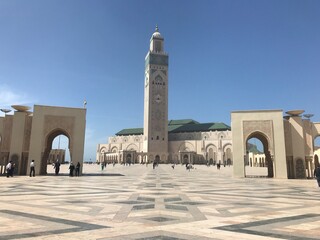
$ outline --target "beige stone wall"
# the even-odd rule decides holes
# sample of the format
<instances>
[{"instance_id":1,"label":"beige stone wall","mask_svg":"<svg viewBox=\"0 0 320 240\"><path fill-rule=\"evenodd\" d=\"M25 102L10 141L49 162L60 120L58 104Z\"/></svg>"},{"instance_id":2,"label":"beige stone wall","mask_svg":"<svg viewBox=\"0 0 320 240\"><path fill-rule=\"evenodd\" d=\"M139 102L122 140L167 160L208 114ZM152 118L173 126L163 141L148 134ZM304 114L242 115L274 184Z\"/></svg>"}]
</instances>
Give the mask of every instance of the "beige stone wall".
<instances>
[{"instance_id":1,"label":"beige stone wall","mask_svg":"<svg viewBox=\"0 0 320 240\"><path fill-rule=\"evenodd\" d=\"M285 138L286 154L287 158L288 156L292 156L292 149L291 132L291 127L290 123L286 118L284 121L284 130Z\"/></svg>"},{"instance_id":2,"label":"beige stone wall","mask_svg":"<svg viewBox=\"0 0 320 240\"><path fill-rule=\"evenodd\" d=\"M32 116L30 116L28 115L25 120L25 127L24 134L23 151L25 152L29 152L30 145L30 141L32 128Z\"/></svg>"},{"instance_id":3,"label":"beige stone wall","mask_svg":"<svg viewBox=\"0 0 320 240\"><path fill-rule=\"evenodd\" d=\"M314 139L319 136L320 136L320 122L314 122L313 125L312 131L313 139Z\"/></svg>"},{"instance_id":4,"label":"beige stone wall","mask_svg":"<svg viewBox=\"0 0 320 240\"><path fill-rule=\"evenodd\" d=\"M313 133L312 135L313 123L308 119L304 119L303 122L304 135L303 137L305 140L305 154L306 156L310 156L312 157L314 153L313 144Z\"/></svg>"},{"instance_id":5,"label":"beige stone wall","mask_svg":"<svg viewBox=\"0 0 320 240\"><path fill-rule=\"evenodd\" d=\"M3 120L2 142L3 142L1 147L1 151L4 152L10 152L11 137L12 133L13 119L13 115L7 115Z\"/></svg>"}]
</instances>

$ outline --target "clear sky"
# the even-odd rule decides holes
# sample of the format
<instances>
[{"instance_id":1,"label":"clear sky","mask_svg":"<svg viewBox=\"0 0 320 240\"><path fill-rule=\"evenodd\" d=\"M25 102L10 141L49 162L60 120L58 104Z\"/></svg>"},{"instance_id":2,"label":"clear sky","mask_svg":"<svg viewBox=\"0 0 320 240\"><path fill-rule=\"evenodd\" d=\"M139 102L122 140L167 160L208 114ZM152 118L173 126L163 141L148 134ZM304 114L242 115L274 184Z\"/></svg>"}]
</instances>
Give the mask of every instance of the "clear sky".
<instances>
[{"instance_id":1,"label":"clear sky","mask_svg":"<svg viewBox=\"0 0 320 240\"><path fill-rule=\"evenodd\" d=\"M144 59L149 47L149 41L157 23L160 32L165 39L165 50L169 55L169 119L191 118L201 122L223 122L230 125L230 112L235 110L276 109L290 110L301 109L314 114L313 121L320 121L320 0L253 0L249 1L239 0L230 1L198 0L189 1L175 0L47 0L0 0L0 108L9 108L12 104L61 106L72 107L83 107L83 100L87 99L87 118L85 152L85 160L95 160L97 143L106 143L108 137L125 128L143 127Z\"/></svg>"}]
</instances>

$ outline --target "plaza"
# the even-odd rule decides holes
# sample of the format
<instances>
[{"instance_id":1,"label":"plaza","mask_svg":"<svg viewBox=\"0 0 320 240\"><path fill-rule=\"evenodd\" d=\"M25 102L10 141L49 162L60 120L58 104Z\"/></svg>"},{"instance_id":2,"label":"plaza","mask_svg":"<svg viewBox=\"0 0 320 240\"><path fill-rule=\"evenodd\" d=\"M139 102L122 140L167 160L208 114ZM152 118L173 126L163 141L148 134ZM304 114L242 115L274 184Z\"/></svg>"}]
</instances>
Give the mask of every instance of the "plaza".
<instances>
[{"instance_id":1,"label":"plaza","mask_svg":"<svg viewBox=\"0 0 320 240\"><path fill-rule=\"evenodd\" d=\"M187 171L184 165L176 165L174 169L168 164L161 164L153 170L152 165L137 164L129 166L116 164L115 166L109 165L102 171L98 164L84 164L82 177L68 177L68 165L62 165L60 176L54 176L52 165L47 167L48 175L32 177L27 176L1 177L0 239L108 239L130 239L134 240L157 239L177 240L188 239L298 239L320 239L320 221L319 204L320 192L315 180L296 180L261 178L257 177L247 178L232 178L232 167L223 167L219 170L214 166L196 165L191 171Z\"/></svg>"}]
</instances>

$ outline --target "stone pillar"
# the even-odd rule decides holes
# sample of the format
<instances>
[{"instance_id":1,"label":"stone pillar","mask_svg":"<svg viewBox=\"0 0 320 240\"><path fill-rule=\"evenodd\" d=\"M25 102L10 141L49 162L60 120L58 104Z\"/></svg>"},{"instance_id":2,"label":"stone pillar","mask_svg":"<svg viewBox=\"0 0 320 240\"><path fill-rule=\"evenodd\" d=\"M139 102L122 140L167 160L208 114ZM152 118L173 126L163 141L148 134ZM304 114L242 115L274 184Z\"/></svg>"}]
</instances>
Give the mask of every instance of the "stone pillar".
<instances>
[{"instance_id":1,"label":"stone pillar","mask_svg":"<svg viewBox=\"0 0 320 240\"><path fill-rule=\"evenodd\" d=\"M14 114L13 119L13 123L11 140L10 147L10 155L9 160L12 160L15 165L15 170L14 174L19 174L23 171L20 169L22 158L23 147L24 141L25 125L27 113L26 112L22 112L16 111Z\"/></svg>"},{"instance_id":2,"label":"stone pillar","mask_svg":"<svg viewBox=\"0 0 320 240\"><path fill-rule=\"evenodd\" d=\"M289 121L291 129L291 135L292 153L294 164L294 178L305 178L305 171L306 167L305 165L305 161L300 161L301 159L305 160L305 144L304 133L303 124L302 120L300 116L290 116ZM302 168L304 168L304 171L302 171Z\"/></svg>"}]
</instances>

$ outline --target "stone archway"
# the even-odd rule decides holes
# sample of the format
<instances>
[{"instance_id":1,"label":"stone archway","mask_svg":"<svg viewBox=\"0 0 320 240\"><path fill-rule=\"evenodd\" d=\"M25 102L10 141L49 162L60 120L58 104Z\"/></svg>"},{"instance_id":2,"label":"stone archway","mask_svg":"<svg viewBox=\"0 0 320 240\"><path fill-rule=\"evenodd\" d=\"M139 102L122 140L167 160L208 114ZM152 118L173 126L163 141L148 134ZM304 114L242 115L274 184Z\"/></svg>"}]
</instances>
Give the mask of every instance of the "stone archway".
<instances>
[{"instance_id":1,"label":"stone archway","mask_svg":"<svg viewBox=\"0 0 320 240\"><path fill-rule=\"evenodd\" d=\"M184 154L183 157L183 164L185 164L189 163L189 158L187 154Z\"/></svg>"},{"instance_id":2,"label":"stone archway","mask_svg":"<svg viewBox=\"0 0 320 240\"><path fill-rule=\"evenodd\" d=\"M45 156L49 154L49 149L51 148L53 139L57 136L62 134L69 139L70 160L76 163L79 162L83 167L83 161L86 119L86 108L77 108L55 107L35 105L34 108L32 124L32 130L30 140L30 147L27 167L33 159L35 162L35 168L36 174L46 174L46 169L45 165L46 160ZM30 169L28 168L27 174L29 174Z\"/></svg>"},{"instance_id":3,"label":"stone archway","mask_svg":"<svg viewBox=\"0 0 320 240\"><path fill-rule=\"evenodd\" d=\"M44 151L43 149L41 160L40 169L40 173L38 174L46 174L47 172L47 160L52 149L52 145L53 141L57 136L62 135L68 138L69 142L68 150L72 144L71 145L71 140L69 135L65 130L58 128L53 130L49 133L47 135L45 138ZM70 162L72 162L73 158L72 160L71 150L70 152Z\"/></svg>"},{"instance_id":4,"label":"stone archway","mask_svg":"<svg viewBox=\"0 0 320 240\"><path fill-rule=\"evenodd\" d=\"M156 154L154 162L157 164L161 163L160 162L160 157L161 156L157 155Z\"/></svg>"},{"instance_id":5,"label":"stone archway","mask_svg":"<svg viewBox=\"0 0 320 240\"><path fill-rule=\"evenodd\" d=\"M127 164L131 165L132 161L132 157L131 153L128 153L127 155L126 153L125 164Z\"/></svg>"},{"instance_id":6,"label":"stone archway","mask_svg":"<svg viewBox=\"0 0 320 240\"><path fill-rule=\"evenodd\" d=\"M270 147L270 139L263 133L259 131L254 131L256 132L252 132L246 139L246 148L247 148L248 144L247 144L250 139L252 138L256 138L262 142L265 158L266 163L267 167L267 177L271 178L274 177L274 166L271 153L270 152L272 151ZM246 154L248 151L248 149L245 150Z\"/></svg>"},{"instance_id":7,"label":"stone archway","mask_svg":"<svg viewBox=\"0 0 320 240\"><path fill-rule=\"evenodd\" d=\"M210 144L206 146L206 157L208 158L207 160L209 163L209 165L215 165L217 162L217 147L215 145L211 144Z\"/></svg>"},{"instance_id":8,"label":"stone archway","mask_svg":"<svg viewBox=\"0 0 320 240\"><path fill-rule=\"evenodd\" d=\"M246 156L246 141L254 136L264 142L265 156L268 162L269 160L268 176L278 178L287 178L287 170L285 149L285 140L284 131L283 114L282 110L262 110L258 111L236 111L231 113L231 119L233 158L233 175L236 177L245 177L245 168L244 164ZM272 162L272 168L270 167Z\"/></svg>"},{"instance_id":9,"label":"stone archway","mask_svg":"<svg viewBox=\"0 0 320 240\"><path fill-rule=\"evenodd\" d=\"M228 143L224 145L223 148L223 163L228 165L230 166L232 162L232 144L230 143Z\"/></svg>"}]
</instances>

